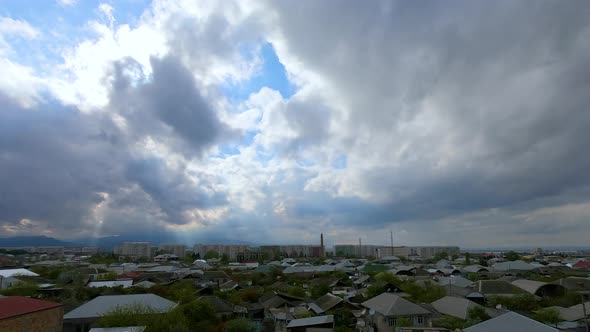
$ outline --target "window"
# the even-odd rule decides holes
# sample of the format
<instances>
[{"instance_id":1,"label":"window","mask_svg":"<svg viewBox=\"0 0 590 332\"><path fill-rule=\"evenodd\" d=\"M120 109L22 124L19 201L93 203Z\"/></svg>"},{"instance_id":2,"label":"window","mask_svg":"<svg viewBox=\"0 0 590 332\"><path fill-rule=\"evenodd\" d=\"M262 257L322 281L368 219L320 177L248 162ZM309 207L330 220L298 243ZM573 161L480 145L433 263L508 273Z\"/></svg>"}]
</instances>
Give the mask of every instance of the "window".
<instances>
[{"instance_id":1,"label":"window","mask_svg":"<svg viewBox=\"0 0 590 332\"><path fill-rule=\"evenodd\" d=\"M422 316L418 316L417 319L417 324L421 325L424 324L424 317Z\"/></svg>"},{"instance_id":2,"label":"window","mask_svg":"<svg viewBox=\"0 0 590 332\"><path fill-rule=\"evenodd\" d=\"M389 318L388 323L389 323L389 327L396 327L396 322L397 322L396 318Z\"/></svg>"}]
</instances>

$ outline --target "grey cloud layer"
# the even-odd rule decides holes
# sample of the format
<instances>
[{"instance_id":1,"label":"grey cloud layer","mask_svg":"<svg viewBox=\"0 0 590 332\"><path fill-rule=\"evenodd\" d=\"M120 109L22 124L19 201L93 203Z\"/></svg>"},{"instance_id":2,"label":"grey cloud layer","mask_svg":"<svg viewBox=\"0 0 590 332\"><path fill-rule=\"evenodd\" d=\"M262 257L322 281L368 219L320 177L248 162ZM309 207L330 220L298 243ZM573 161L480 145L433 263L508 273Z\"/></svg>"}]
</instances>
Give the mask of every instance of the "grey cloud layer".
<instances>
[{"instance_id":1,"label":"grey cloud layer","mask_svg":"<svg viewBox=\"0 0 590 332\"><path fill-rule=\"evenodd\" d=\"M163 225L182 226L195 221L189 211L228 208L220 223L202 219L201 236L218 239L229 229L238 230L251 241L267 242L274 235L296 242L296 236L313 233L320 227L337 232L380 229L395 222L414 231L423 225L432 230L455 227L472 236L485 229L509 229L513 240L527 238L524 230L536 225L546 231L589 231L583 208L590 199L590 154L586 153L590 124L590 6L581 0L558 4L552 1L420 3L402 1L272 2L237 21L217 12L201 20L180 13L165 23L169 56L151 59L151 73L131 58L116 62L106 83L111 85L107 112L83 113L56 103L44 103L34 110L23 110L4 96L0 105L0 224L18 225L22 217L44 222L59 231L93 220L97 204L105 201L103 231L108 234L122 233L147 221L154 231ZM293 78L298 78L300 67L322 78L321 84L301 85L303 91L286 100L268 97L277 104L263 113L251 148L275 160L247 159L241 154L224 164L205 155L219 144L238 141L241 134L221 120L215 79L201 79L214 66L252 61L236 67L256 68L258 58L247 50L267 37L274 44ZM178 156L169 161L139 148L148 138ZM246 196L256 202L249 210L238 207L235 198ZM231 177L241 178L242 196L232 187ZM334 170L332 164L345 155L347 168ZM224 80L239 80L235 71L224 69ZM124 120L124 125L108 115L115 113ZM451 241L454 234L440 232Z\"/></svg>"}]
</instances>

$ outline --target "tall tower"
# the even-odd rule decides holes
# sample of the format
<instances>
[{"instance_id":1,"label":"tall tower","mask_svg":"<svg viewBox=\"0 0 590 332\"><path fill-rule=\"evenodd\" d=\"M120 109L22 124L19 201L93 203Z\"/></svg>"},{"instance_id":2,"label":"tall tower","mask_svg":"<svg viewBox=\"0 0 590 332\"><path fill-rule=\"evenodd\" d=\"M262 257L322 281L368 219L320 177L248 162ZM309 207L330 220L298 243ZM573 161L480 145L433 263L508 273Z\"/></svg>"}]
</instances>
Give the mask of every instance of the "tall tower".
<instances>
[{"instance_id":1,"label":"tall tower","mask_svg":"<svg viewBox=\"0 0 590 332\"><path fill-rule=\"evenodd\" d=\"M321 237L320 241L321 249L320 256L323 257L325 256L325 251L324 242L323 233L321 233Z\"/></svg>"}]
</instances>

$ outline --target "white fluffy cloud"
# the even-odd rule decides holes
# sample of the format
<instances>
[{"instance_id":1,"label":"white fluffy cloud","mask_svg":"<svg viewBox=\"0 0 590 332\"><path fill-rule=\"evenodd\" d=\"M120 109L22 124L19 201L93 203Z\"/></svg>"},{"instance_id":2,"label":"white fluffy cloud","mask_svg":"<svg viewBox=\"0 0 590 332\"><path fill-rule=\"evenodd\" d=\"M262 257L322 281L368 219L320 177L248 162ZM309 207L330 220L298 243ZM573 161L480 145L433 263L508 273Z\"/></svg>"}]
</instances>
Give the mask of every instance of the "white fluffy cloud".
<instances>
[{"instance_id":1,"label":"white fluffy cloud","mask_svg":"<svg viewBox=\"0 0 590 332\"><path fill-rule=\"evenodd\" d=\"M92 36L63 48L62 59L49 74L42 75L10 58L0 62L6 77L0 78L1 92L28 109L52 99L82 111L81 122L104 116L110 130L99 136L118 142L132 157L118 159L126 167L102 176L114 181L103 187L92 183L85 204L92 211L71 213L72 224L79 218L100 223L103 234L123 233L143 218L155 227L211 238L222 238L228 229L243 230L237 238L255 242L314 241L319 229L342 242L355 241L359 234L366 234L366 242L380 242L383 229L394 229L403 244L509 245L515 241L539 245L544 235L526 230L538 228L560 233L550 243L583 243L577 235L589 230L583 210L590 198L589 158L583 152L590 120L585 108L588 102L590 26L579 3L523 2L420 4L390 1L329 3L325 2L176 1L156 0L133 22L124 22L115 5L101 4L85 28L93 32ZM242 100L229 101L221 87L246 85L260 73L264 60L260 50L265 43L271 43L296 90L292 96L282 96L271 83ZM0 23L0 36L35 39L40 33L25 22L4 18ZM23 220L32 220L60 233L64 225L47 218L15 215L0 217L6 229L16 230ZM482 242L482 232L498 234L496 241ZM8 38L0 37L4 49L13 51ZM81 146L94 146L72 131ZM424 229L432 231L432 236L424 236Z\"/></svg>"}]
</instances>

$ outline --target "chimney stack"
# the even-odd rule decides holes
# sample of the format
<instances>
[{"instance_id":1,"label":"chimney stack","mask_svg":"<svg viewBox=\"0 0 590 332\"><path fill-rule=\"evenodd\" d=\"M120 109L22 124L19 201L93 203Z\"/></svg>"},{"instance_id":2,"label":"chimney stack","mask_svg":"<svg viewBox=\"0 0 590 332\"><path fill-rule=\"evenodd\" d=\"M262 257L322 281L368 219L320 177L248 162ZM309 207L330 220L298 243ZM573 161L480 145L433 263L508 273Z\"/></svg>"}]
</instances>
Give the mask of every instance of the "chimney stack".
<instances>
[{"instance_id":1,"label":"chimney stack","mask_svg":"<svg viewBox=\"0 0 590 332\"><path fill-rule=\"evenodd\" d=\"M321 256L324 257L325 255L325 251L324 242L323 233L321 233Z\"/></svg>"}]
</instances>

